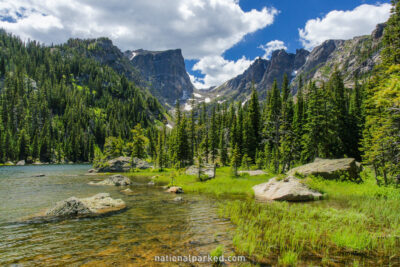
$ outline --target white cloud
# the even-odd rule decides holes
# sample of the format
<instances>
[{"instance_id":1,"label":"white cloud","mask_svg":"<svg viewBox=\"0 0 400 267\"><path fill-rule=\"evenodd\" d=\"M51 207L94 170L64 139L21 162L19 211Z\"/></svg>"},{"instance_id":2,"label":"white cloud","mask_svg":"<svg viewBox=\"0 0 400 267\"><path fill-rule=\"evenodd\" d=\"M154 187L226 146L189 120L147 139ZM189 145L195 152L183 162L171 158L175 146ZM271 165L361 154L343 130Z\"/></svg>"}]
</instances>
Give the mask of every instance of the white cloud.
<instances>
[{"instance_id":1,"label":"white cloud","mask_svg":"<svg viewBox=\"0 0 400 267\"><path fill-rule=\"evenodd\" d=\"M306 49L311 49L320 44L324 41L330 39L348 39L362 35L370 34L378 23L381 23L386 21L390 15L391 4L385 3L383 4L373 5L363 4L350 11L341 11L335 10L328 13L325 17L308 20L305 25L304 29L299 29L299 34L301 42Z\"/></svg>"},{"instance_id":2,"label":"white cloud","mask_svg":"<svg viewBox=\"0 0 400 267\"><path fill-rule=\"evenodd\" d=\"M260 45L259 48L263 49L265 52L263 58L268 59L269 59L272 54L272 52L276 50L280 50L282 49L287 50L287 48L284 43L283 41L277 40L273 40L264 45Z\"/></svg>"},{"instance_id":3,"label":"white cloud","mask_svg":"<svg viewBox=\"0 0 400 267\"><path fill-rule=\"evenodd\" d=\"M160 50L181 48L185 58L199 60L194 69L199 70L204 74L205 78L190 77L195 87L202 88L218 85L226 80L240 73L250 64L249 60L242 58L236 61L228 61L221 57L224 52L242 40L245 35L261 29L273 23L278 11L273 8L254 9L246 12L241 9L238 0L177 0L173 1L157 0L121 0L117 1L101 0L0 0L0 27L17 35L24 39L32 39L49 44L63 43L70 38L85 38L108 37L112 39L115 44L123 50L143 48L149 50Z\"/></svg>"},{"instance_id":4,"label":"white cloud","mask_svg":"<svg viewBox=\"0 0 400 267\"><path fill-rule=\"evenodd\" d=\"M277 12L274 8L264 8L260 10L243 11L235 0L177 0L173 1L157 0L122 0L118 1L100 0L2 0L0 4L0 19L6 17L13 18L14 22L0 21L0 27L24 38L34 39L48 44L65 42L70 37L90 38L103 36L109 37L120 47L125 50L130 49L144 48L150 50L159 50L177 48L182 48L185 58L190 59L198 59L203 57L220 55L237 43L247 34L251 33L263 28L272 23Z\"/></svg>"},{"instance_id":5,"label":"white cloud","mask_svg":"<svg viewBox=\"0 0 400 267\"><path fill-rule=\"evenodd\" d=\"M236 76L240 74L251 65L252 61L248 59L243 56L243 57L235 61L227 60L220 56L208 56L203 58L193 66L193 70L201 72L205 77L196 79L194 85L199 89L203 89L208 88L212 86L219 85L231 78Z\"/></svg>"}]
</instances>

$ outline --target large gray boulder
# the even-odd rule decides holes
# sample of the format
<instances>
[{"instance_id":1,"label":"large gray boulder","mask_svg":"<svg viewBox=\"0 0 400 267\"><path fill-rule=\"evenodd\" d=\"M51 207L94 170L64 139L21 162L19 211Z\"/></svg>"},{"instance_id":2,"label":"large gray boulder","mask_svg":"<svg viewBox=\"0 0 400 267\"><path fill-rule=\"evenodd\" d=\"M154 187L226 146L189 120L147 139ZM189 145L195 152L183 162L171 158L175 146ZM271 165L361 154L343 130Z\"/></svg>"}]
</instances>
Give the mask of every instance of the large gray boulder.
<instances>
[{"instance_id":1,"label":"large gray boulder","mask_svg":"<svg viewBox=\"0 0 400 267\"><path fill-rule=\"evenodd\" d=\"M121 210L125 208L126 206L124 201L120 199L112 199L108 193L100 193L91 197L79 199L80 198L72 197L67 199L56 203L56 205L48 210L45 215L53 217L74 216L82 216L97 215L104 214Z\"/></svg>"},{"instance_id":2,"label":"large gray boulder","mask_svg":"<svg viewBox=\"0 0 400 267\"><path fill-rule=\"evenodd\" d=\"M215 178L215 167L212 165L203 165L200 170L200 175L206 177L206 179L210 179ZM198 176L199 172L199 170L198 166L194 165L191 166L186 169L186 174L190 175L194 175Z\"/></svg>"},{"instance_id":3,"label":"large gray boulder","mask_svg":"<svg viewBox=\"0 0 400 267\"><path fill-rule=\"evenodd\" d=\"M102 185L119 186L126 186L131 184L131 183L130 179L122 175L118 174L111 176L100 182L89 182L90 185Z\"/></svg>"},{"instance_id":4,"label":"large gray boulder","mask_svg":"<svg viewBox=\"0 0 400 267\"><path fill-rule=\"evenodd\" d=\"M151 168L151 165L147 162L138 158L134 158L121 156L121 157L116 158L108 161L103 166L98 169L98 172L127 172L133 168L142 169L146 169Z\"/></svg>"},{"instance_id":5,"label":"large gray boulder","mask_svg":"<svg viewBox=\"0 0 400 267\"><path fill-rule=\"evenodd\" d=\"M350 179L356 181L360 179L359 174L361 170L354 158L330 159L324 159L318 158L312 163L306 164L292 169L287 172L288 175L294 175L299 174L303 176L313 175L316 176L320 176L326 179L337 179L344 175Z\"/></svg>"},{"instance_id":6,"label":"large gray boulder","mask_svg":"<svg viewBox=\"0 0 400 267\"><path fill-rule=\"evenodd\" d=\"M19 166L24 166L26 164L25 160L21 160L17 162L16 165Z\"/></svg>"},{"instance_id":7,"label":"large gray boulder","mask_svg":"<svg viewBox=\"0 0 400 267\"><path fill-rule=\"evenodd\" d=\"M300 180L293 176L289 176L279 181L276 177L269 180L268 182L257 185L253 187L254 192L257 199L266 200L289 201L309 201L319 199L322 197L322 194L316 191L311 189Z\"/></svg>"}]
</instances>

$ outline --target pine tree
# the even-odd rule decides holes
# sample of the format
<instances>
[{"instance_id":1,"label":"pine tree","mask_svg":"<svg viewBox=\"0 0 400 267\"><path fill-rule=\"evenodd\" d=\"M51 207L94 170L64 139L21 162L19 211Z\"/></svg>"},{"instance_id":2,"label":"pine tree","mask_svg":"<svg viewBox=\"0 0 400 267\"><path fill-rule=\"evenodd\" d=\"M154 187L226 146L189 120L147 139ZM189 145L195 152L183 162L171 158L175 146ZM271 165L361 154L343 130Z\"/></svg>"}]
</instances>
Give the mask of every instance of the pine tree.
<instances>
[{"instance_id":1,"label":"pine tree","mask_svg":"<svg viewBox=\"0 0 400 267\"><path fill-rule=\"evenodd\" d=\"M281 124L282 116L281 118L282 106L282 101L280 92L278 88L276 80L275 80L272 86L271 95L269 101L267 110L268 114L267 115L266 128L265 133L266 131L266 137L268 141L266 149L268 154L272 155L273 161L273 167L276 173L279 169L280 151L279 151L281 135Z\"/></svg>"},{"instance_id":2,"label":"pine tree","mask_svg":"<svg viewBox=\"0 0 400 267\"><path fill-rule=\"evenodd\" d=\"M300 161L301 157L301 151L303 150L302 143L301 141L304 133L305 115L304 99L303 92L303 87L302 76L299 77L299 82L297 96L297 102L295 106L295 109L293 123L293 129L295 137L294 138L294 153L293 157L295 161Z\"/></svg>"},{"instance_id":3,"label":"pine tree","mask_svg":"<svg viewBox=\"0 0 400 267\"><path fill-rule=\"evenodd\" d=\"M387 66L396 64L400 64L400 0L392 0L392 6L391 15L386 24L383 37L383 45L384 45L382 53L383 64Z\"/></svg>"},{"instance_id":4,"label":"pine tree","mask_svg":"<svg viewBox=\"0 0 400 267\"><path fill-rule=\"evenodd\" d=\"M238 168L240 165L241 159L239 151L238 145L236 144L232 151L231 160L231 169L234 176L238 176Z\"/></svg>"},{"instance_id":5,"label":"pine tree","mask_svg":"<svg viewBox=\"0 0 400 267\"><path fill-rule=\"evenodd\" d=\"M217 129L216 114L215 108L213 108L212 113L211 119L210 136L210 147L211 157L212 163L214 163L216 159L218 152L218 148L219 142Z\"/></svg>"},{"instance_id":6,"label":"pine tree","mask_svg":"<svg viewBox=\"0 0 400 267\"><path fill-rule=\"evenodd\" d=\"M28 157L30 153L29 148L29 140L26 132L23 128L20 132L19 141L18 140L19 146L19 160L27 160Z\"/></svg>"},{"instance_id":7,"label":"pine tree","mask_svg":"<svg viewBox=\"0 0 400 267\"><path fill-rule=\"evenodd\" d=\"M131 147L131 155L132 159L134 157L142 159L146 157L146 146L149 142L149 139L144 135L143 130L140 123L135 126L135 128L131 130L132 138L132 142L128 143L128 146Z\"/></svg>"},{"instance_id":8,"label":"pine tree","mask_svg":"<svg viewBox=\"0 0 400 267\"><path fill-rule=\"evenodd\" d=\"M246 150L250 158L255 162L255 153L260 146L261 140L261 117L258 97L257 92L253 83L252 88L252 92L248 107L248 112L247 110L248 115L247 119L249 123L246 128L247 149Z\"/></svg>"},{"instance_id":9,"label":"pine tree","mask_svg":"<svg viewBox=\"0 0 400 267\"><path fill-rule=\"evenodd\" d=\"M225 132L222 128L220 135L219 149L220 157L220 161L223 166L226 166L228 162L228 153L225 138Z\"/></svg>"}]
</instances>

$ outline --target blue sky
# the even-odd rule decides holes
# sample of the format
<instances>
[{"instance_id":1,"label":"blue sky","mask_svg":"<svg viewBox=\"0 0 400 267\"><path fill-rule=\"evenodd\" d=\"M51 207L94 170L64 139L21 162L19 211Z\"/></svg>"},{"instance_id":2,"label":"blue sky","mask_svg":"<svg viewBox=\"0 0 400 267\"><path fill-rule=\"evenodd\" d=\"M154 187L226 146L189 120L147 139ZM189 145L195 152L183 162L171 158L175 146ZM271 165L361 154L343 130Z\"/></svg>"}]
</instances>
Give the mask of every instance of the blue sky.
<instances>
[{"instance_id":1,"label":"blue sky","mask_svg":"<svg viewBox=\"0 0 400 267\"><path fill-rule=\"evenodd\" d=\"M259 56L268 58L274 49L285 49L289 52L294 52L300 48L312 49L327 39L347 39L370 33L374 29L376 24L386 21L390 14L389 0L379 2L370 0L193 0L81 0L0 0L0 27L26 40L31 39L47 44L56 44L65 42L70 38L86 38L109 37L122 51L135 49L160 50L181 48L186 61L186 68L195 86L200 89L219 85L244 71Z\"/></svg>"},{"instance_id":2,"label":"blue sky","mask_svg":"<svg viewBox=\"0 0 400 267\"><path fill-rule=\"evenodd\" d=\"M273 40L280 40L284 42L288 52L295 53L297 49L304 48L299 36L299 29L304 27L308 20L318 18L323 18L325 15L334 10L341 10L345 11L352 10L359 6L364 4L377 5L381 3L390 3L390 1L357 0L303 0L299 1L291 0L240 0L239 5L245 11L249 11L252 9L262 9L264 6L276 8L279 12L276 16L273 24L255 32L247 35L239 42L222 54L226 60L236 60L244 56L250 59L263 56L264 51L258 47ZM205 77L200 71L192 71L194 64L199 60L186 60L186 66L189 73L197 77Z\"/></svg>"}]
</instances>

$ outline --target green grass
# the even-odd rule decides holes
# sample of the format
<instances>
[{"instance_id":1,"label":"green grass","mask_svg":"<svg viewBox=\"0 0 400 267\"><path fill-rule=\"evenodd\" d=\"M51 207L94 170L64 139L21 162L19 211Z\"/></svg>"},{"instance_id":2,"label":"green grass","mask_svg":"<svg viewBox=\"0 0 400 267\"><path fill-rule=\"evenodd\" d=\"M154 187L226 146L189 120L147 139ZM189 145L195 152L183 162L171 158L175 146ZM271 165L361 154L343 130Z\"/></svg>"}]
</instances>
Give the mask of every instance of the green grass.
<instances>
[{"instance_id":1,"label":"green grass","mask_svg":"<svg viewBox=\"0 0 400 267\"><path fill-rule=\"evenodd\" d=\"M171 185L172 178L170 177L174 176L174 185L183 187L184 192L211 194L217 196L253 196L254 194L252 187L255 185L268 181L273 175L271 174L255 176L250 176L247 174L243 174L237 177L233 177L229 167L222 167L216 169L216 178L205 181L199 181L197 177L192 175L186 175L183 170L179 171L167 169L163 172L153 171L149 170L130 173L131 176L144 176L151 177L155 176L154 180L157 185Z\"/></svg>"},{"instance_id":2,"label":"green grass","mask_svg":"<svg viewBox=\"0 0 400 267\"><path fill-rule=\"evenodd\" d=\"M368 172L364 172L363 177L365 182L361 184L346 182L329 181L318 178L306 178L306 182L314 188L326 193L327 199L323 201L304 204L299 203L291 204L284 202L258 203L253 200L245 201L226 201L220 208L220 216L231 220L237 227L233 239L237 252L247 255L254 261L283 266L294 266L301 262L318 262L328 266L333 260L342 264L351 265L355 262L361 262L367 259L373 259L378 263L392 264L400 262L400 190L392 187L378 187Z\"/></svg>"},{"instance_id":3,"label":"green grass","mask_svg":"<svg viewBox=\"0 0 400 267\"><path fill-rule=\"evenodd\" d=\"M286 251L288 252L284 252L280 258L279 256L278 264L284 266L296 266L298 261L298 253L297 253L293 251Z\"/></svg>"}]
</instances>

